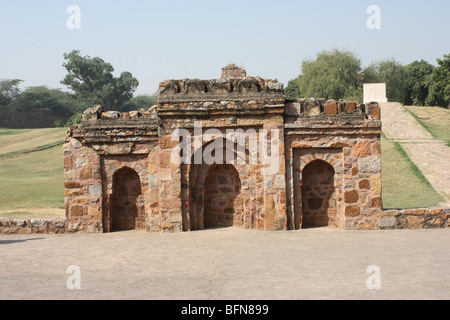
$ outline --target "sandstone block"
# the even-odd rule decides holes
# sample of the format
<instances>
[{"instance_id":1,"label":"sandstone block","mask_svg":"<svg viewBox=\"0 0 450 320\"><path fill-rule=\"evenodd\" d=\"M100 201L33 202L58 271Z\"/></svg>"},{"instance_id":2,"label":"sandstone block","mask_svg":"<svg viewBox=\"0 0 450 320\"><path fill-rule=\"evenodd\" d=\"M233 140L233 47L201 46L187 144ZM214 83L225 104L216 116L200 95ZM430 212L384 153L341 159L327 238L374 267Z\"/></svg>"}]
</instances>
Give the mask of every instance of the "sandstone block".
<instances>
[{"instance_id":1,"label":"sandstone block","mask_svg":"<svg viewBox=\"0 0 450 320\"><path fill-rule=\"evenodd\" d=\"M345 109L346 113L351 113L356 110L356 102L352 102L348 101L347 103L346 101Z\"/></svg>"},{"instance_id":2,"label":"sandstone block","mask_svg":"<svg viewBox=\"0 0 450 320\"><path fill-rule=\"evenodd\" d=\"M334 115L338 114L338 110L336 101L328 101L323 105L324 107L324 113L327 115Z\"/></svg>"},{"instance_id":3,"label":"sandstone block","mask_svg":"<svg viewBox=\"0 0 450 320\"><path fill-rule=\"evenodd\" d=\"M381 111L379 106L375 106L377 107L373 107L370 114L370 118L373 119L380 120L381 118Z\"/></svg>"},{"instance_id":4,"label":"sandstone block","mask_svg":"<svg viewBox=\"0 0 450 320\"><path fill-rule=\"evenodd\" d=\"M65 188L72 189L81 188L81 184L77 181L76 181L69 180L65 182Z\"/></svg>"},{"instance_id":5,"label":"sandstone block","mask_svg":"<svg viewBox=\"0 0 450 320\"><path fill-rule=\"evenodd\" d=\"M370 181L371 179L371 189L372 193L379 195L381 194L382 190L382 185L381 178L378 176L371 176Z\"/></svg>"},{"instance_id":6,"label":"sandstone block","mask_svg":"<svg viewBox=\"0 0 450 320\"><path fill-rule=\"evenodd\" d=\"M371 155L371 148L370 141L366 140L364 140L356 143L353 147L353 155L359 157L365 157Z\"/></svg>"},{"instance_id":7,"label":"sandstone block","mask_svg":"<svg viewBox=\"0 0 450 320\"><path fill-rule=\"evenodd\" d=\"M365 179L364 179L360 181L359 184L359 188L362 189L369 189L370 187L370 185L369 180Z\"/></svg>"},{"instance_id":8,"label":"sandstone block","mask_svg":"<svg viewBox=\"0 0 450 320\"><path fill-rule=\"evenodd\" d=\"M70 209L70 216L74 217L77 216L82 216L83 214L83 207L81 206L72 206Z\"/></svg>"},{"instance_id":9,"label":"sandstone block","mask_svg":"<svg viewBox=\"0 0 450 320\"><path fill-rule=\"evenodd\" d=\"M82 147L82 146L81 142L76 139L72 139L70 142L71 145L74 149L78 149Z\"/></svg>"},{"instance_id":10,"label":"sandstone block","mask_svg":"<svg viewBox=\"0 0 450 320\"><path fill-rule=\"evenodd\" d=\"M138 111L129 111L129 117L132 119L139 118L141 115L142 114Z\"/></svg>"},{"instance_id":11,"label":"sandstone block","mask_svg":"<svg viewBox=\"0 0 450 320\"><path fill-rule=\"evenodd\" d=\"M319 102L315 99L313 98L309 98L304 101L304 108L305 114L310 115L319 115L321 111Z\"/></svg>"},{"instance_id":12,"label":"sandstone block","mask_svg":"<svg viewBox=\"0 0 450 320\"><path fill-rule=\"evenodd\" d=\"M425 221L425 217L423 216L416 216L412 215L407 217L407 224L408 228L422 228Z\"/></svg>"},{"instance_id":13,"label":"sandstone block","mask_svg":"<svg viewBox=\"0 0 450 320\"><path fill-rule=\"evenodd\" d=\"M345 191L344 198L345 203L354 203L358 202L359 198L359 195L357 190L354 190L346 192Z\"/></svg>"},{"instance_id":14,"label":"sandstone block","mask_svg":"<svg viewBox=\"0 0 450 320\"><path fill-rule=\"evenodd\" d=\"M372 198L371 203L371 208L382 208L382 201L381 197L374 197L376 198Z\"/></svg>"},{"instance_id":15,"label":"sandstone block","mask_svg":"<svg viewBox=\"0 0 450 320\"><path fill-rule=\"evenodd\" d=\"M94 177L93 173L93 169L88 167L85 167L80 173L80 179L84 180L93 179Z\"/></svg>"},{"instance_id":16,"label":"sandstone block","mask_svg":"<svg viewBox=\"0 0 450 320\"><path fill-rule=\"evenodd\" d=\"M346 206L345 209L345 216L348 217L354 217L359 215L360 213L360 208L355 206Z\"/></svg>"},{"instance_id":17,"label":"sandstone block","mask_svg":"<svg viewBox=\"0 0 450 320\"><path fill-rule=\"evenodd\" d=\"M120 112L116 111L106 111L101 114L101 118L104 119L112 120L113 119L118 119L120 116Z\"/></svg>"}]
</instances>

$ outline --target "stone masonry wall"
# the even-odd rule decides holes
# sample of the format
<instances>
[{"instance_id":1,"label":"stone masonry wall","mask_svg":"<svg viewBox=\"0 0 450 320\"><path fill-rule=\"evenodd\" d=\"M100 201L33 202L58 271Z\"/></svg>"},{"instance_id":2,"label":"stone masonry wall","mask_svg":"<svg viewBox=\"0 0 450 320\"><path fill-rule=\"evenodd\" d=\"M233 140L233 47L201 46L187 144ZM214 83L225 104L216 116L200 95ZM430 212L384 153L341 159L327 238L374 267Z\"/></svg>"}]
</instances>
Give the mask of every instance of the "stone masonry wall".
<instances>
[{"instance_id":1,"label":"stone masonry wall","mask_svg":"<svg viewBox=\"0 0 450 320\"><path fill-rule=\"evenodd\" d=\"M262 230L284 230L286 225L285 210L285 192L283 126L284 99L282 85L275 80L269 80L256 77L245 77L245 73L237 74L227 73L225 69L222 78L217 80L200 80L196 79L168 80L160 84L157 111L159 117L163 144L168 157L174 145L169 142L175 128L186 130L192 141L188 147L192 152L192 162L182 164L178 167L172 164L167 175L173 178L181 169L181 215L184 231L202 229L215 219L209 220L206 210L221 211L211 203L222 203L227 206L225 199L218 199L213 197L210 190L205 190L205 186L212 185L222 170L231 172L235 170L238 174L234 179L234 187L240 186L240 190L234 190L233 207L228 207L228 211L234 211L228 215L229 223L246 228ZM234 168L225 169L223 164L212 165L205 163L195 163L196 156L201 155L217 142L222 142L223 153L230 152L238 157L238 145L227 136L228 130L242 130L245 134L256 133L253 141L259 146L262 142L260 131L271 132L273 128L279 135L279 139L275 141L274 146L279 152L276 171L269 172L270 163L265 163L260 157L258 163L249 163L249 157L256 155L250 144L250 135L244 144L245 164L231 164ZM178 189L179 175L176 179L168 179L164 188L168 190ZM171 202L170 208L174 208L174 203L180 203L178 196L173 195L166 200ZM196 132L200 134L198 145L195 149ZM216 221L217 227L226 222Z\"/></svg>"},{"instance_id":2,"label":"stone masonry wall","mask_svg":"<svg viewBox=\"0 0 450 320\"><path fill-rule=\"evenodd\" d=\"M0 219L0 233L34 233L105 232L133 229L154 232L177 232L232 225L255 230L290 230L327 225L343 229L431 228L449 227L449 209L433 208L398 210L382 210L381 133L380 106L376 103L362 104L354 101L330 100L316 98L285 100L282 84L275 80L247 76L245 70L230 65L222 69L222 78L210 80L191 79L167 80L160 83L157 105L145 110L125 112L105 111L99 105L84 111L82 123L69 128L64 146L64 167L66 219ZM233 156L234 162L219 158L220 154ZM205 153L219 162L206 162Z\"/></svg>"}]
</instances>

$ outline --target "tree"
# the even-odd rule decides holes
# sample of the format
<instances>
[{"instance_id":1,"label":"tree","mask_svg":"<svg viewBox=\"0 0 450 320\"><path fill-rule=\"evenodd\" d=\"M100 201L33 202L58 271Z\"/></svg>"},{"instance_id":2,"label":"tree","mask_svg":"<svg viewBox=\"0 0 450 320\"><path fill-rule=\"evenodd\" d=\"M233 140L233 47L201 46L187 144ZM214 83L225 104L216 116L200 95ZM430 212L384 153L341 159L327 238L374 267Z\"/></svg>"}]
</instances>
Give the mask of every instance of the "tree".
<instances>
[{"instance_id":1,"label":"tree","mask_svg":"<svg viewBox=\"0 0 450 320\"><path fill-rule=\"evenodd\" d=\"M429 63L423 60L415 61L410 64L406 66L406 79L405 83L406 85L407 95L405 103L420 106L424 106L426 103L426 99L429 93L429 87L428 78L433 72L434 67Z\"/></svg>"},{"instance_id":2,"label":"tree","mask_svg":"<svg viewBox=\"0 0 450 320\"><path fill-rule=\"evenodd\" d=\"M147 109L156 104L157 102L157 96L155 95L141 95L134 97L129 101L122 106L122 107L118 108L118 111L125 112L134 110Z\"/></svg>"},{"instance_id":3,"label":"tree","mask_svg":"<svg viewBox=\"0 0 450 320\"><path fill-rule=\"evenodd\" d=\"M299 80L300 76L296 78L289 81L287 86L284 90L285 96L286 99L291 100L302 97L301 96L301 94L299 84Z\"/></svg>"},{"instance_id":4,"label":"tree","mask_svg":"<svg viewBox=\"0 0 450 320\"><path fill-rule=\"evenodd\" d=\"M403 103L405 103L407 97L406 80L406 68L394 59L388 59L380 62L377 62L370 65L364 70L365 76L364 83L386 83L386 94L389 101L393 101Z\"/></svg>"},{"instance_id":5,"label":"tree","mask_svg":"<svg viewBox=\"0 0 450 320\"><path fill-rule=\"evenodd\" d=\"M450 54L445 54L443 60L437 58L438 67L434 68L433 72L429 77L427 82L429 86L429 93L426 99L426 104L429 105L441 106L446 107L450 106Z\"/></svg>"},{"instance_id":6,"label":"tree","mask_svg":"<svg viewBox=\"0 0 450 320\"><path fill-rule=\"evenodd\" d=\"M66 69L68 73L61 83L67 86L74 91L78 98L92 105L96 104L100 104L106 109L114 109L121 106L132 98L134 92L139 84L138 80L132 76L131 72L122 72L118 78L113 76L114 69L111 64L104 61L98 57L91 58L88 56L82 57L77 49L63 55L66 61L63 65Z\"/></svg>"},{"instance_id":7,"label":"tree","mask_svg":"<svg viewBox=\"0 0 450 320\"><path fill-rule=\"evenodd\" d=\"M58 89L50 89L45 86L38 86L36 87L29 87L16 97L12 106L18 111L34 110L47 111L64 118L68 117L83 109L83 105L71 95Z\"/></svg>"},{"instance_id":8,"label":"tree","mask_svg":"<svg viewBox=\"0 0 450 320\"><path fill-rule=\"evenodd\" d=\"M3 79L1 80L0 81L0 105L3 106L9 106L20 93L21 92L19 86L23 81L24 80L14 79Z\"/></svg>"},{"instance_id":9,"label":"tree","mask_svg":"<svg viewBox=\"0 0 450 320\"><path fill-rule=\"evenodd\" d=\"M300 93L304 97L314 97L330 99L343 99L362 100L362 88L358 83L360 69L361 71L360 60L352 52L346 51L340 51L335 49L331 51L323 51L318 54L316 60L306 60L302 62L302 74L297 80Z\"/></svg>"}]
</instances>

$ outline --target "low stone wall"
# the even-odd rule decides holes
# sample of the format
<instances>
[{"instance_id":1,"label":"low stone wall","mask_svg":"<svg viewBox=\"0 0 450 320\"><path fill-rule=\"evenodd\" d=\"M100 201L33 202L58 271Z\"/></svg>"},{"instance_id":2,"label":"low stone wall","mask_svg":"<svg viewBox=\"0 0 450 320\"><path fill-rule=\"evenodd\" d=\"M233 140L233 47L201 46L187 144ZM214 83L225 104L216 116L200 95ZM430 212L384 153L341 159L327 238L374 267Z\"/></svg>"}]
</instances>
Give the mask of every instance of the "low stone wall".
<instances>
[{"instance_id":1,"label":"low stone wall","mask_svg":"<svg viewBox=\"0 0 450 320\"><path fill-rule=\"evenodd\" d=\"M418 208L414 209L407 209L385 210L379 214L378 228L382 229L417 229L440 228L446 228L450 227L450 208Z\"/></svg>"},{"instance_id":2,"label":"low stone wall","mask_svg":"<svg viewBox=\"0 0 450 320\"><path fill-rule=\"evenodd\" d=\"M382 211L379 215L378 228L382 230L393 229L420 229L443 228L450 228L450 208L434 208L399 209L387 210ZM25 218L0 218L0 234L53 234L76 233L92 233L99 232L98 229L87 228L81 224L68 223L65 218L39 218L35 219Z\"/></svg>"},{"instance_id":3,"label":"low stone wall","mask_svg":"<svg viewBox=\"0 0 450 320\"><path fill-rule=\"evenodd\" d=\"M34 233L55 234L66 233L66 219L64 218L0 218L0 234L30 234Z\"/></svg>"}]
</instances>

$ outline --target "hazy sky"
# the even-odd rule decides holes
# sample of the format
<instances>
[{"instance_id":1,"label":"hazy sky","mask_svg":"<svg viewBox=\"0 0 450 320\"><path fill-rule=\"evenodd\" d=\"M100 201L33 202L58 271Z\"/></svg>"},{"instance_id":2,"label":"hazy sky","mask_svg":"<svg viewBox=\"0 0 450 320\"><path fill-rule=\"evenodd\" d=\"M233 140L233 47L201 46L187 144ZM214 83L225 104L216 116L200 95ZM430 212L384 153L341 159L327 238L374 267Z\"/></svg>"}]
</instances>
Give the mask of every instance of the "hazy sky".
<instances>
[{"instance_id":1,"label":"hazy sky","mask_svg":"<svg viewBox=\"0 0 450 320\"><path fill-rule=\"evenodd\" d=\"M318 51L335 49L349 50L358 55L364 67L373 62L392 57L404 64L423 59L435 65L436 59L450 53L450 0L409 1L403 0L380 1L372 0L326 0L310 1L292 0L270 1L263 0L191 1L148 1L140 0L112 1L94 0L48 1L0 0L0 78L9 79L16 78L24 80L24 86L46 85L53 88L66 88L59 83L65 76L63 53L78 49L83 56L100 57L114 66L117 76L123 71L129 71L141 82L136 94L150 94L155 92L160 81L167 79L195 78L208 79L220 78L221 68L230 63L235 63L246 68L248 75L277 79L285 84L300 73L301 62L308 58L314 59ZM80 9L80 29L69 29L66 22L71 16L66 10L72 4ZM373 15L366 10L373 4L380 8L380 29L369 29L366 21Z\"/></svg>"}]
</instances>

